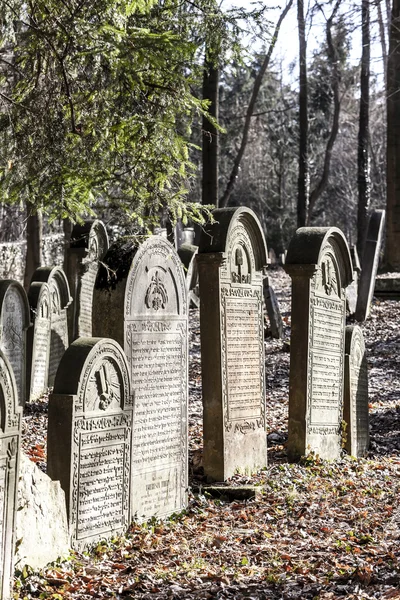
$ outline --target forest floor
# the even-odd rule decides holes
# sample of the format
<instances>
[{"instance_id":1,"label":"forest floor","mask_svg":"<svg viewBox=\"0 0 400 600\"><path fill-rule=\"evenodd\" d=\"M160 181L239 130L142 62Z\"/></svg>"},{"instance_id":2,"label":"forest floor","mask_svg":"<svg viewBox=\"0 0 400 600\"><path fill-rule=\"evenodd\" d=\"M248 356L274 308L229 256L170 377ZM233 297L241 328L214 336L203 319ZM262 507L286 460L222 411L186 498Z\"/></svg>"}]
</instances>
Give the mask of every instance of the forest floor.
<instances>
[{"instance_id":1,"label":"forest floor","mask_svg":"<svg viewBox=\"0 0 400 600\"><path fill-rule=\"evenodd\" d=\"M400 599L400 301L374 302L371 315L363 327L368 355L371 447L367 458L357 459L346 456L332 463L312 456L297 464L287 463L285 445L287 437L290 313L290 280L280 268L270 273L285 322L285 340L275 340L266 336L267 416L268 426L268 467L248 477L235 475L229 483L233 486L256 485L259 491L255 499L226 501L224 497L212 499L202 487L202 419L199 324L197 311L191 313L189 434L190 442L190 486L204 493L190 493L188 509L164 521L153 520L145 524L133 524L126 536L98 544L84 554L72 552L67 561L55 563L38 572L17 565L14 598L43 598L83 600L95 598L156 600L167 599L307 599L364 598ZM24 421L23 443L25 452L43 469L46 463L45 444L47 403L45 399L27 409Z\"/></svg>"}]
</instances>

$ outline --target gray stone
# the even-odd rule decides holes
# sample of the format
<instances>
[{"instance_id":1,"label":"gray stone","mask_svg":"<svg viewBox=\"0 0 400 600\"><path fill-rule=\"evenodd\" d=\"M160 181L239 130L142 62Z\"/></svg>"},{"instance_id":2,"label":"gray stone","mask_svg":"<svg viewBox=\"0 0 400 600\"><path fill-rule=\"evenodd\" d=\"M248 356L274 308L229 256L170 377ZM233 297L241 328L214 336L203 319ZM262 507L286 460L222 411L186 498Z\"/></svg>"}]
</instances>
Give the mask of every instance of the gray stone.
<instances>
[{"instance_id":1,"label":"gray stone","mask_svg":"<svg viewBox=\"0 0 400 600\"><path fill-rule=\"evenodd\" d=\"M33 324L28 330L27 335L27 388L29 391L29 400L31 401L39 397L47 390L48 384L51 330L50 291L47 283L34 282L30 285L28 296Z\"/></svg>"},{"instance_id":2,"label":"gray stone","mask_svg":"<svg viewBox=\"0 0 400 600\"><path fill-rule=\"evenodd\" d=\"M377 298L384 299L400 300L400 274L391 274L389 275L382 275L377 277L375 283L375 289L374 294Z\"/></svg>"},{"instance_id":3,"label":"gray stone","mask_svg":"<svg viewBox=\"0 0 400 600\"><path fill-rule=\"evenodd\" d=\"M379 263L379 258L382 242L385 219L385 210L374 210L371 214L369 222L367 234L362 260L362 267L358 291L357 304L355 314L355 318L359 321L363 321L369 316L371 303L375 285L375 281Z\"/></svg>"},{"instance_id":4,"label":"gray stone","mask_svg":"<svg viewBox=\"0 0 400 600\"><path fill-rule=\"evenodd\" d=\"M343 233L337 228L304 228L298 229L290 243L284 269L292 278L291 342L289 403L288 454L289 460L296 460L313 450L322 458L335 459L341 454L341 431L343 408L343 392L346 297L344 291L352 280L353 270L349 249Z\"/></svg>"},{"instance_id":5,"label":"gray stone","mask_svg":"<svg viewBox=\"0 0 400 600\"><path fill-rule=\"evenodd\" d=\"M343 419L346 424L345 435L346 442L345 447L349 454L356 457L360 457L365 455L369 446L369 418L368 395L368 376L365 346L363 335L361 328L357 326L347 326L346 331L345 353L346 351L345 374L344 409L344 414Z\"/></svg>"},{"instance_id":6,"label":"gray stone","mask_svg":"<svg viewBox=\"0 0 400 600\"><path fill-rule=\"evenodd\" d=\"M21 568L24 564L36 569L42 568L51 562L68 556L70 545L65 499L65 495L58 481L53 481L44 473L22 452L21 454L20 473L18 489L18 506L16 532L16 565Z\"/></svg>"},{"instance_id":7,"label":"gray stone","mask_svg":"<svg viewBox=\"0 0 400 600\"><path fill-rule=\"evenodd\" d=\"M204 470L209 480L224 481L238 471L250 473L267 464L265 400L265 375L263 325L263 276L267 258L267 250L261 226L253 211L243 208L216 209L213 213L216 222L207 226L202 232L198 257L200 292L200 310L204 441Z\"/></svg>"},{"instance_id":8,"label":"gray stone","mask_svg":"<svg viewBox=\"0 0 400 600\"><path fill-rule=\"evenodd\" d=\"M353 280L346 289L347 306L349 311L350 315L354 315L356 309L358 293L358 284L361 271L361 268L357 251L356 247L352 246L350 249L350 253L352 261L353 271Z\"/></svg>"},{"instance_id":9,"label":"gray stone","mask_svg":"<svg viewBox=\"0 0 400 600\"><path fill-rule=\"evenodd\" d=\"M23 407L27 398L26 385L26 374L27 344L26 333L30 323L28 298L25 291L21 285L17 281L11 280L0 281L0 348L6 355L12 367L17 385L19 404Z\"/></svg>"},{"instance_id":10,"label":"gray stone","mask_svg":"<svg viewBox=\"0 0 400 600\"><path fill-rule=\"evenodd\" d=\"M95 307L93 323L95 335L105 335L123 343L129 364L132 387L135 399L135 414L132 455L131 508L132 515L140 519L149 518L155 515L162 517L183 509L187 503L187 488L188 466L187 457L188 337L187 300L184 272L178 255L171 244L163 237L153 236L138 247L133 244L113 245L104 258L96 283L94 298Z\"/></svg>"},{"instance_id":11,"label":"gray stone","mask_svg":"<svg viewBox=\"0 0 400 600\"><path fill-rule=\"evenodd\" d=\"M275 292L269 281L269 277L265 277L263 284L263 291L266 308L267 313L269 318L271 334L273 338L280 339L283 337L283 322Z\"/></svg>"},{"instance_id":12,"label":"gray stone","mask_svg":"<svg viewBox=\"0 0 400 600\"><path fill-rule=\"evenodd\" d=\"M52 480L59 480L64 491L72 546L76 549L81 549L94 542L126 531L130 523L129 504L133 399L130 390L128 366L123 350L114 340L101 338L81 338L72 343L65 353L58 369L53 392L49 399L49 411L47 449L48 462L47 471Z\"/></svg>"},{"instance_id":13,"label":"gray stone","mask_svg":"<svg viewBox=\"0 0 400 600\"><path fill-rule=\"evenodd\" d=\"M199 307L200 300L199 297L199 286L196 256L198 252L198 247L190 244L184 244L179 248L178 253L184 267L186 275L186 285L189 307Z\"/></svg>"}]
</instances>

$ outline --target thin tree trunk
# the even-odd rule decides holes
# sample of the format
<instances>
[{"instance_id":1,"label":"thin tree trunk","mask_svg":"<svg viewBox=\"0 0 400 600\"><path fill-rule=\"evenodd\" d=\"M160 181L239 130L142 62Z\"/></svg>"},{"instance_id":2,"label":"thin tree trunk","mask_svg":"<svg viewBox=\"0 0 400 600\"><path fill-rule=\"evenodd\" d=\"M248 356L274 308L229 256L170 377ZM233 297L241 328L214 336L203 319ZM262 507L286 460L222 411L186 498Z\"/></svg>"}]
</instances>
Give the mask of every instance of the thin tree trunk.
<instances>
[{"instance_id":1,"label":"thin tree trunk","mask_svg":"<svg viewBox=\"0 0 400 600\"><path fill-rule=\"evenodd\" d=\"M27 209L27 225L26 234L27 246L25 267L24 280L24 286L26 290L28 290L33 274L37 268L41 266L42 262L43 234L43 220L41 211L33 212L31 207L28 204Z\"/></svg>"},{"instance_id":2,"label":"thin tree trunk","mask_svg":"<svg viewBox=\"0 0 400 600\"><path fill-rule=\"evenodd\" d=\"M382 51L382 59L384 72L384 76L385 88L387 88L387 50L385 25L383 19L383 15L381 5L381 0L377 0L377 4L378 22L380 38L381 45Z\"/></svg>"},{"instance_id":3,"label":"thin tree trunk","mask_svg":"<svg viewBox=\"0 0 400 600\"><path fill-rule=\"evenodd\" d=\"M305 30L304 0L298 0L297 9L298 30L299 42L299 162L298 185L297 218L297 226L301 227L306 225L308 212L309 198L309 175L308 152L308 89L307 66L307 44Z\"/></svg>"},{"instance_id":4,"label":"thin tree trunk","mask_svg":"<svg viewBox=\"0 0 400 600\"><path fill-rule=\"evenodd\" d=\"M203 170L202 187L202 204L212 204L218 207L218 149L219 145L218 132L214 124L205 117L203 118L202 157ZM219 79L219 69L213 62L208 60L206 51L203 80L203 99L208 100L210 104L208 109L211 116L218 122Z\"/></svg>"}]
</instances>

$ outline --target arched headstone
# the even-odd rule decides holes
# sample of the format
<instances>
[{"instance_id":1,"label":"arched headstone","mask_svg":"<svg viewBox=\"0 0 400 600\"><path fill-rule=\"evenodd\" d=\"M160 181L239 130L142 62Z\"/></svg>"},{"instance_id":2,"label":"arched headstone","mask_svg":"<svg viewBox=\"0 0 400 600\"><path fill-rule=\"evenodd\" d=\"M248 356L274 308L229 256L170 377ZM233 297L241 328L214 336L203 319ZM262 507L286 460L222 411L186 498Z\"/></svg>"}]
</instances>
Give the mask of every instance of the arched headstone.
<instances>
[{"instance_id":1,"label":"arched headstone","mask_svg":"<svg viewBox=\"0 0 400 600\"><path fill-rule=\"evenodd\" d=\"M201 351L202 372L204 442L204 469L208 478L221 481L233 475L236 471L251 472L267 464L265 401L265 377L263 323L263 274L267 261L267 250L261 226L255 214L248 208L217 209L213 213L215 222L203 231L197 258L199 271Z\"/></svg>"},{"instance_id":2,"label":"arched headstone","mask_svg":"<svg viewBox=\"0 0 400 600\"><path fill-rule=\"evenodd\" d=\"M54 391L49 398L48 445L48 475L54 480L59 480L65 493L72 545L77 549L104 538L125 532L130 522L129 506L133 401L131 394L127 361L122 349L114 340L101 338L79 338L68 349L61 360L54 386Z\"/></svg>"},{"instance_id":3,"label":"arched headstone","mask_svg":"<svg viewBox=\"0 0 400 600\"><path fill-rule=\"evenodd\" d=\"M29 287L28 298L30 306L33 325L28 329L28 354L27 381L29 396L31 401L39 397L47 390L49 374L49 365L51 334L51 325L50 292L49 287L46 283L34 282Z\"/></svg>"},{"instance_id":4,"label":"arched headstone","mask_svg":"<svg viewBox=\"0 0 400 600\"><path fill-rule=\"evenodd\" d=\"M183 269L178 255L172 245L163 237L153 236L139 246L129 244L112 246L104 258L96 283L94 298L94 313L93 324L95 335L105 335L123 343L128 360L135 403L135 412L132 453L132 483L131 505L132 515L141 519L153 516L165 516L183 509L187 502L187 483L188 471L187 460L188 336L187 301Z\"/></svg>"},{"instance_id":5,"label":"arched headstone","mask_svg":"<svg viewBox=\"0 0 400 600\"><path fill-rule=\"evenodd\" d=\"M289 460L296 460L312 451L324 458L334 459L339 456L341 448L341 429L343 410L343 390L345 339L346 288L352 280L353 270L349 249L343 233L338 228L310 228L305 227L297 230L290 243L286 259L285 269L292 279L291 342L289 408L288 454Z\"/></svg>"},{"instance_id":6,"label":"arched headstone","mask_svg":"<svg viewBox=\"0 0 400 600\"><path fill-rule=\"evenodd\" d=\"M23 407L27 398L26 383L26 359L27 355L26 344L26 333L30 323L29 306L26 293L22 286L17 281L11 280L2 280L0 284L0 348L6 355L13 369L18 391L18 402Z\"/></svg>"}]
</instances>

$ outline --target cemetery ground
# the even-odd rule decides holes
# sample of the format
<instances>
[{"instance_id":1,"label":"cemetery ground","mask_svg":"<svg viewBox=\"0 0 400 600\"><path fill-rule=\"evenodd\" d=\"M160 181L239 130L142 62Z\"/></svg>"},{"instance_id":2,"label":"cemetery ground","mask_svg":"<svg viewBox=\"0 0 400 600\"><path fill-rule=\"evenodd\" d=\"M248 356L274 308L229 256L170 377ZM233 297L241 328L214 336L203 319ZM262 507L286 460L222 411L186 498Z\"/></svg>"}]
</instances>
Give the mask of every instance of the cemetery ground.
<instances>
[{"instance_id":1,"label":"cemetery ground","mask_svg":"<svg viewBox=\"0 0 400 600\"><path fill-rule=\"evenodd\" d=\"M143 524L134 523L126 536L97 544L84 553L72 552L68 558L36 572L17 564L14 598L90 599L233 598L264 599L297 598L400 598L400 329L400 301L374 302L371 316L363 326L368 355L371 446L367 458L356 459L346 456L335 462L323 461L312 455L297 464L289 464L286 458L289 358L290 308L290 279L281 269L271 272L271 282L277 293L285 324L285 340L266 339L267 416L268 428L268 467L252 475L236 474L215 497L208 490L202 475L202 425L200 351L198 312L191 311L189 434L190 484L188 509L164 521L153 520ZM44 399L26 408L23 433L24 451L43 469L46 464L47 403Z\"/></svg>"}]
</instances>

